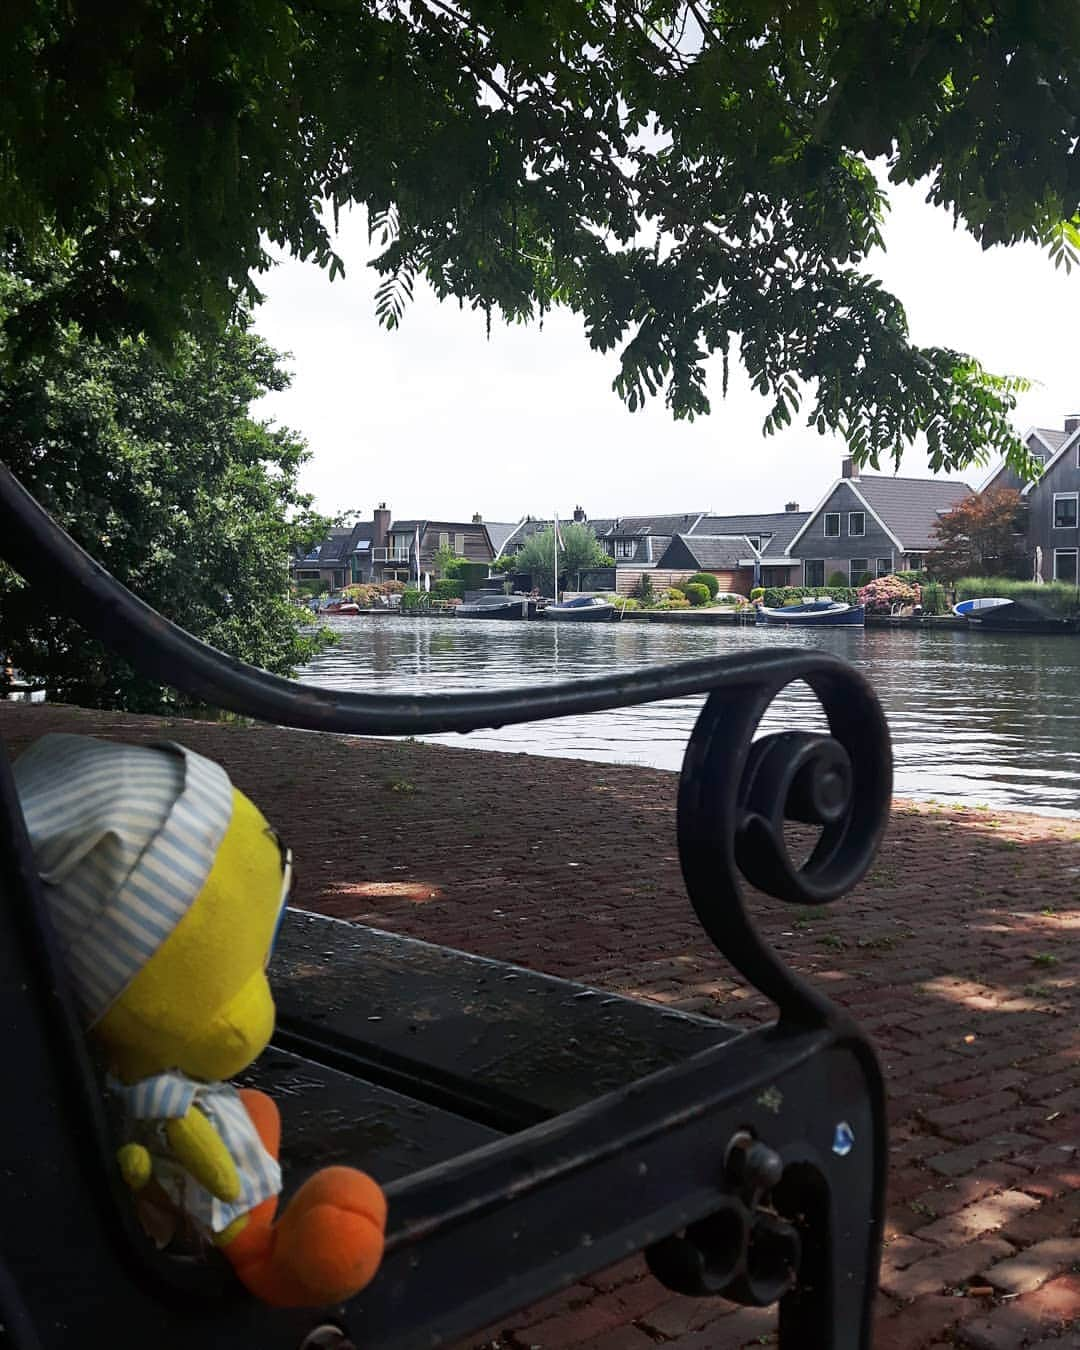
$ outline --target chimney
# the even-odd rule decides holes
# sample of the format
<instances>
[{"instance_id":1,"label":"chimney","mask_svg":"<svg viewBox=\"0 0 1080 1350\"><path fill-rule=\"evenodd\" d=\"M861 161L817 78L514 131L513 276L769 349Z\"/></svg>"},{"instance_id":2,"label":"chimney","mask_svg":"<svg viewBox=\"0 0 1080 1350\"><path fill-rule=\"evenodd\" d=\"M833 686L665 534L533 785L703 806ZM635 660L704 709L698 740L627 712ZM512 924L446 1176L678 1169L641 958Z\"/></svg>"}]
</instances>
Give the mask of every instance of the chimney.
<instances>
[{"instance_id":1,"label":"chimney","mask_svg":"<svg viewBox=\"0 0 1080 1350\"><path fill-rule=\"evenodd\" d=\"M859 479L859 468L852 456L845 456L842 462L842 478L847 479Z\"/></svg>"},{"instance_id":2,"label":"chimney","mask_svg":"<svg viewBox=\"0 0 1080 1350\"><path fill-rule=\"evenodd\" d=\"M1067 436L1072 434L1080 424L1080 413L1076 414L1071 414L1066 416L1064 424L1064 429Z\"/></svg>"},{"instance_id":3,"label":"chimney","mask_svg":"<svg viewBox=\"0 0 1080 1350\"><path fill-rule=\"evenodd\" d=\"M574 508L573 515L574 522L583 523L587 520L586 514L580 505Z\"/></svg>"},{"instance_id":4,"label":"chimney","mask_svg":"<svg viewBox=\"0 0 1080 1350\"><path fill-rule=\"evenodd\" d=\"M391 518L391 513L386 507L385 502L380 502L378 508L373 512L374 520L372 548L386 548L388 544L388 535Z\"/></svg>"},{"instance_id":5,"label":"chimney","mask_svg":"<svg viewBox=\"0 0 1080 1350\"><path fill-rule=\"evenodd\" d=\"M472 523L477 525L482 524L482 516L480 512L475 512L472 517Z\"/></svg>"},{"instance_id":6,"label":"chimney","mask_svg":"<svg viewBox=\"0 0 1080 1350\"><path fill-rule=\"evenodd\" d=\"M799 510L799 503L796 501L790 501L785 504L785 512L789 513L798 512Z\"/></svg>"}]
</instances>

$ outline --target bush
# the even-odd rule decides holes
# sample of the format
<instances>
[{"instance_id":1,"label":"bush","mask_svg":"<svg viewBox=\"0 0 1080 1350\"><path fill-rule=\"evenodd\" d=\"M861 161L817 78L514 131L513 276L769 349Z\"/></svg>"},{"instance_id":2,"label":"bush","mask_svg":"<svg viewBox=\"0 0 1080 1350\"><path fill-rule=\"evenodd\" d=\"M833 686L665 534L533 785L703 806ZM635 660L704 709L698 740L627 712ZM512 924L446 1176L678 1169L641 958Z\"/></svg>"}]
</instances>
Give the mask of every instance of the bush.
<instances>
[{"instance_id":1,"label":"bush","mask_svg":"<svg viewBox=\"0 0 1080 1350\"><path fill-rule=\"evenodd\" d=\"M954 583L958 600L999 596L1015 600L1029 600L1059 614L1068 615L1077 611L1077 587L1071 583L1059 582L1038 583L999 577L964 577Z\"/></svg>"},{"instance_id":2,"label":"bush","mask_svg":"<svg viewBox=\"0 0 1080 1350\"><path fill-rule=\"evenodd\" d=\"M681 610L690 608L690 601L684 595L682 599L666 598L661 600L654 606L658 610Z\"/></svg>"},{"instance_id":3,"label":"bush","mask_svg":"<svg viewBox=\"0 0 1080 1350\"><path fill-rule=\"evenodd\" d=\"M913 605L921 603L921 594L920 587L901 580L894 575L888 575L870 581L859 590L859 602L865 605L867 613L889 613L895 605Z\"/></svg>"},{"instance_id":4,"label":"bush","mask_svg":"<svg viewBox=\"0 0 1080 1350\"><path fill-rule=\"evenodd\" d=\"M763 600L767 590L761 586L752 588L749 594L749 598L752 602L756 600Z\"/></svg>"},{"instance_id":5,"label":"bush","mask_svg":"<svg viewBox=\"0 0 1080 1350\"><path fill-rule=\"evenodd\" d=\"M404 582L396 580L388 580L378 584L377 588L383 595L403 594L407 588ZM410 586L408 589L415 589Z\"/></svg>"},{"instance_id":6,"label":"bush","mask_svg":"<svg viewBox=\"0 0 1080 1350\"><path fill-rule=\"evenodd\" d=\"M648 572L643 572L632 592L632 596L644 605L651 605L655 599L655 594L652 579Z\"/></svg>"},{"instance_id":7,"label":"bush","mask_svg":"<svg viewBox=\"0 0 1080 1350\"><path fill-rule=\"evenodd\" d=\"M458 581L462 582L465 590L476 589L489 577L489 564L482 562L460 560L449 575Z\"/></svg>"},{"instance_id":8,"label":"bush","mask_svg":"<svg viewBox=\"0 0 1080 1350\"><path fill-rule=\"evenodd\" d=\"M401 599L401 609L407 611L417 611L423 606L426 597L423 592L413 587L403 588Z\"/></svg>"},{"instance_id":9,"label":"bush","mask_svg":"<svg viewBox=\"0 0 1080 1350\"><path fill-rule=\"evenodd\" d=\"M624 596L613 593L609 593L601 596L601 598L614 605L620 612L633 612L642 608L641 603L636 599L631 596Z\"/></svg>"},{"instance_id":10,"label":"bush","mask_svg":"<svg viewBox=\"0 0 1080 1350\"><path fill-rule=\"evenodd\" d=\"M705 605L710 598L709 589L706 585L688 581L681 588L692 606L698 606Z\"/></svg>"},{"instance_id":11,"label":"bush","mask_svg":"<svg viewBox=\"0 0 1080 1350\"><path fill-rule=\"evenodd\" d=\"M675 586L671 586L661 591L660 596L660 600L673 600L678 601L688 599L681 587Z\"/></svg>"},{"instance_id":12,"label":"bush","mask_svg":"<svg viewBox=\"0 0 1080 1350\"><path fill-rule=\"evenodd\" d=\"M454 599L463 600L466 588L465 581L454 578L441 578L432 582L430 592L431 600L444 601Z\"/></svg>"},{"instance_id":13,"label":"bush","mask_svg":"<svg viewBox=\"0 0 1080 1350\"><path fill-rule=\"evenodd\" d=\"M894 573L897 578L910 584L917 584L921 585L926 582L928 574L925 570L901 570Z\"/></svg>"},{"instance_id":14,"label":"bush","mask_svg":"<svg viewBox=\"0 0 1080 1350\"><path fill-rule=\"evenodd\" d=\"M715 599L719 589L719 579L714 574L705 572L699 572L690 577L687 583L684 583L684 589L686 584L703 585L708 589L710 599Z\"/></svg>"},{"instance_id":15,"label":"bush","mask_svg":"<svg viewBox=\"0 0 1080 1350\"><path fill-rule=\"evenodd\" d=\"M941 583L933 581L927 581L921 588L923 609L925 614L933 616L947 613L949 608L945 590Z\"/></svg>"},{"instance_id":16,"label":"bush","mask_svg":"<svg viewBox=\"0 0 1080 1350\"><path fill-rule=\"evenodd\" d=\"M843 571L837 570L830 574L827 583L829 587L842 588L848 586L848 578Z\"/></svg>"}]
</instances>

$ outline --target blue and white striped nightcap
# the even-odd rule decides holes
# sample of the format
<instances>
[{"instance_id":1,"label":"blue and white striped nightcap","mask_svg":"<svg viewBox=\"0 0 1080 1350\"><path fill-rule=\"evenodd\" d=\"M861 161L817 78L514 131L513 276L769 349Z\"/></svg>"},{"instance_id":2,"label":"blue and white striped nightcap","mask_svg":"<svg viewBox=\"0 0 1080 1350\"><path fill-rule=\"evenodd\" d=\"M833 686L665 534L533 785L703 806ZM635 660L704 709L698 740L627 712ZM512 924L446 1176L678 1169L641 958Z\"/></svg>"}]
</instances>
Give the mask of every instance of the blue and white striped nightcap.
<instances>
[{"instance_id":1,"label":"blue and white striped nightcap","mask_svg":"<svg viewBox=\"0 0 1080 1350\"><path fill-rule=\"evenodd\" d=\"M179 923L203 887L232 816L232 786L221 767L177 744L131 745L70 734L48 734L36 742L15 763L14 776L44 893L68 963L77 1000L88 1027L100 1019Z\"/></svg>"}]
</instances>

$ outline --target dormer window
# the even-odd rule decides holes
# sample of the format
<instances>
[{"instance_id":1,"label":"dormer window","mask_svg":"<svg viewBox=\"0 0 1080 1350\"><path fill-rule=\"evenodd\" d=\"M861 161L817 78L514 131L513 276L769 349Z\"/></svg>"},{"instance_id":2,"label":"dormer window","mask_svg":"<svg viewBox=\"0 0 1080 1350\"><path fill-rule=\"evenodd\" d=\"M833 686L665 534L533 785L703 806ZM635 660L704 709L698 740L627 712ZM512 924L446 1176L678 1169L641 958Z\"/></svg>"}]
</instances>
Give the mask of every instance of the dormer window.
<instances>
[{"instance_id":1,"label":"dormer window","mask_svg":"<svg viewBox=\"0 0 1080 1350\"><path fill-rule=\"evenodd\" d=\"M627 539L615 539L615 558L630 559L634 557L636 552L637 543L636 539L631 538Z\"/></svg>"}]
</instances>

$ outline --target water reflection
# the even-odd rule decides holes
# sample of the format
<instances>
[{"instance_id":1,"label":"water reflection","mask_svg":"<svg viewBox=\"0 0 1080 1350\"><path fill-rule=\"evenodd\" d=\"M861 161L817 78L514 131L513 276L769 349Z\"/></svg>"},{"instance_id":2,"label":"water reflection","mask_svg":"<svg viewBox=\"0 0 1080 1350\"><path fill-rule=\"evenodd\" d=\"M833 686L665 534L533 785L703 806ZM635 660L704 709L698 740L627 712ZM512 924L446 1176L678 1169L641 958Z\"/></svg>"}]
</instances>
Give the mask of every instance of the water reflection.
<instances>
[{"instance_id":1,"label":"water reflection","mask_svg":"<svg viewBox=\"0 0 1080 1350\"><path fill-rule=\"evenodd\" d=\"M625 623L577 628L544 624L442 620L413 621L386 617L334 620L341 641L302 672L305 681L334 688L419 692L446 692L575 678L644 664L728 653L769 644L821 648L841 655L860 668L875 687L888 716L896 754L896 791L902 795L1071 814L1080 810L1080 756L1075 692L1080 664L1080 638L969 635L965 633L851 629L778 631L750 626L727 629ZM702 698L689 696L650 705L502 729L424 738L480 748L677 768ZM817 702L804 685L788 689L770 712L765 729L823 726Z\"/></svg>"}]
</instances>

